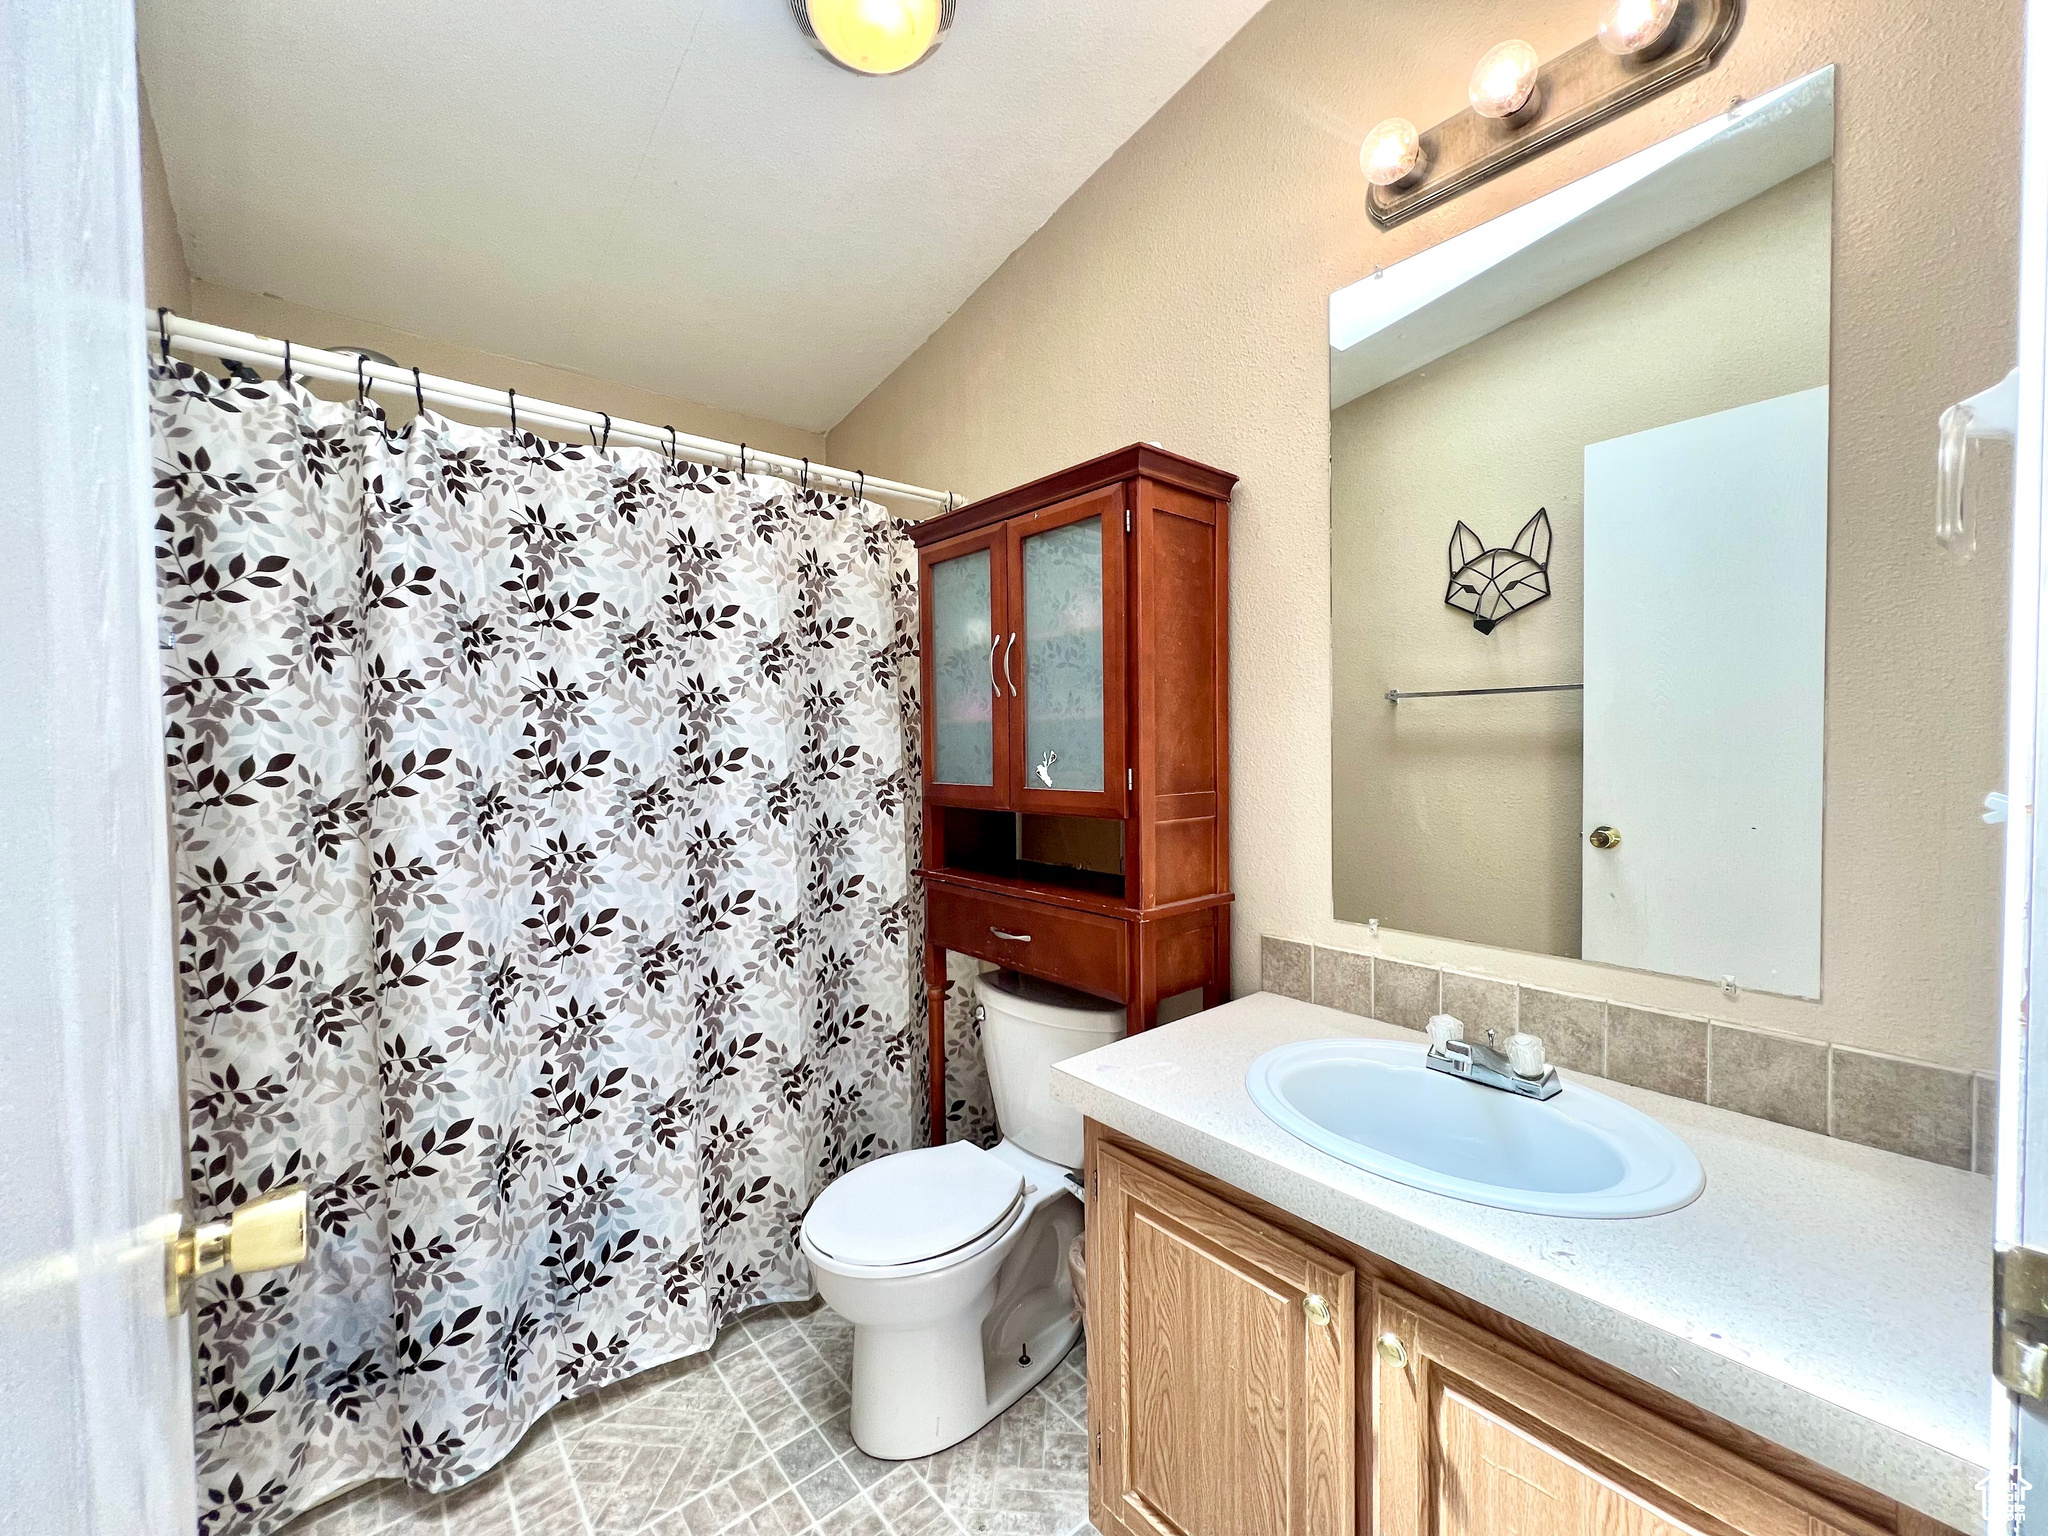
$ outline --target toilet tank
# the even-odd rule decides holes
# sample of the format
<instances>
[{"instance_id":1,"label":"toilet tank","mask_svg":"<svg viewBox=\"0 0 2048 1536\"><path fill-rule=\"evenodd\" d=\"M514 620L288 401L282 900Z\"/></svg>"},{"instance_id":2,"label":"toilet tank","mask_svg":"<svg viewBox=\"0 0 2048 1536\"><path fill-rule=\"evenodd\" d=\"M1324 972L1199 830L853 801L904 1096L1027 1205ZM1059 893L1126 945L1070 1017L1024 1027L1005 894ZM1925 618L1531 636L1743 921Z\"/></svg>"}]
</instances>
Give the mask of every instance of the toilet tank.
<instances>
[{"instance_id":1,"label":"toilet tank","mask_svg":"<svg viewBox=\"0 0 2048 1536\"><path fill-rule=\"evenodd\" d=\"M1126 1030L1126 1011L1121 1005L1008 970L977 976L974 988L983 1011L982 1044L1000 1128L1005 1139L1040 1158L1070 1168L1080 1168L1084 1153L1084 1118L1078 1111L1056 1102L1052 1095L1052 1065L1121 1038Z\"/></svg>"}]
</instances>

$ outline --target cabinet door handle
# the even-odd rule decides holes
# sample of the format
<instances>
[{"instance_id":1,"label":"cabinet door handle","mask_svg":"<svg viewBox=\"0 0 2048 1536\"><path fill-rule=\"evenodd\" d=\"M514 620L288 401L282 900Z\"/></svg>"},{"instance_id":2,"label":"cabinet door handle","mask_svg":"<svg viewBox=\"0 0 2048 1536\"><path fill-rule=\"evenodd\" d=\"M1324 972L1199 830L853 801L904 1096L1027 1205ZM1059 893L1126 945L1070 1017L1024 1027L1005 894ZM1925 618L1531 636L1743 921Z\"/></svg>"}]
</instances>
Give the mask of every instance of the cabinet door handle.
<instances>
[{"instance_id":1,"label":"cabinet door handle","mask_svg":"<svg viewBox=\"0 0 2048 1536\"><path fill-rule=\"evenodd\" d=\"M1389 1331L1381 1335L1376 1342L1376 1350L1382 1361L1397 1369L1404 1369L1408 1362L1408 1353L1400 1337L1395 1333Z\"/></svg>"},{"instance_id":2,"label":"cabinet door handle","mask_svg":"<svg viewBox=\"0 0 2048 1536\"><path fill-rule=\"evenodd\" d=\"M1012 632L1004 649L1003 662L1004 679L1008 682L1011 697L1017 697L1017 690L1012 673L1011 664L1012 653L1017 639L1016 633Z\"/></svg>"},{"instance_id":3,"label":"cabinet door handle","mask_svg":"<svg viewBox=\"0 0 2048 1536\"><path fill-rule=\"evenodd\" d=\"M996 677L996 654L1002 643L1002 635L997 635L992 640L990 654L988 660L989 680L992 696L1001 697L1001 690Z\"/></svg>"},{"instance_id":4,"label":"cabinet door handle","mask_svg":"<svg viewBox=\"0 0 2048 1536\"><path fill-rule=\"evenodd\" d=\"M1320 1327L1328 1327L1332 1321L1333 1311L1327 1300L1318 1294L1310 1294L1303 1299L1303 1311L1310 1322Z\"/></svg>"},{"instance_id":5,"label":"cabinet door handle","mask_svg":"<svg viewBox=\"0 0 2048 1536\"><path fill-rule=\"evenodd\" d=\"M990 930L991 934L998 938L1013 942L1028 943L1032 941L1032 936L1028 934L1023 934L1006 931L992 926Z\"/></svg>"}]
</instances>

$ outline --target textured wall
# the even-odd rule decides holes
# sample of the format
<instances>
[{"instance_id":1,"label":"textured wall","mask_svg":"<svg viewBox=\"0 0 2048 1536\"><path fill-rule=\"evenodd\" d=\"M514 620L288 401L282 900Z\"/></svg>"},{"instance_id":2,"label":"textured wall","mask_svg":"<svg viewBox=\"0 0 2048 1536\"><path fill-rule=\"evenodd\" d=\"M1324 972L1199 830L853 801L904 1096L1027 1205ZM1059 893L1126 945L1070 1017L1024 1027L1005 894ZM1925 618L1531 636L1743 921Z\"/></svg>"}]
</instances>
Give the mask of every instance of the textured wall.
<instances>
[{"instance_id":1,"label":"textured wall","mask_svg":"<svg viewBox=\"0 0 2048 1536\"><path fill-rule=\"evenodd\" d=\"M1429 124L1460 108L1469 66L1491 42L1518 34L1550 58L1591 32L1586 0L1487 0L1426 10L1400 0L1275 0L831 435L831 458L879 473L986 494L1133 440L1151 439L1240 473L1233 528L1234 861L1238 990L1254 988L1261 931L1364 949L1365 933L1332 915L1326 297L1337 287L1819 65L1838 64L1824 995L1819 1005L1750 995L1732 1004L1704 985L1392 932L1382 950L1660 1008L1695 1011L1968 1067L1990 1064L1994 1034L1997 843L1973 816L1976 799L1999 781L2003 544L1956 568L1932 548L1933 422L1943 404L1998 379L2013 359L2020 14L1993 0L1936 9L1895 0L1752 0L1742 34L1714 73L1394 231L1377 233L1364 218L1356 153L1366 128L1392 111Z\"/></svg>"},{"instance_id":2,"label":"textured wall","mask_svg":"<svg viewBox=\"0 0 2048 1536\"><path fill-rule=\"evenodd\" d=\"M193 279L187 266L165 166L145 94L141 104L141 156L147 304L167 307L192 319L317 346L351 343L385 353L406 366L472 383L515 388L529 396L731 442L744 442L773 452L825 461L824 435L597 379L562 368L527 362L357 320L260 294ZM395 422L410 419L411 407L384 395L381 399ZM448 416L481 425L504 425L503 419L450 410ZM314 392L336 399L345 397L346 387L321 385Z\"/></svg>"},{"instance_id":3,"label":"textured wall","mask_svg":"<svg viewBox=\"0 0 2048 1536\"><path fill-rule=\"evenodd\" d=\"M1342 919L1567 956L1581 951L1581 698L1555 694L1389 706L1384 692L1571 681L1583 676L1585 446L1828 383L1832 170L1822 164L1332 414L1332 789L1334 910ZM1553 527L1549 598L1480 637L1465 614L1443 603L1451 528L1462 518L1491 546L1506 546L1540 506Z\"/></svg>"},{"instance_id":4,"label":"textured wall","mask_svg":"<svg viewBox=\"0 0 2048 1536\"><path fill-rule=\"evenodd\" d=\"M191 304L192 280L186 261L155 124L151 113L147 93L138 78L145 261L145 299L149 307L168 307L182 314Z\"/></svg>"}]
</instances>

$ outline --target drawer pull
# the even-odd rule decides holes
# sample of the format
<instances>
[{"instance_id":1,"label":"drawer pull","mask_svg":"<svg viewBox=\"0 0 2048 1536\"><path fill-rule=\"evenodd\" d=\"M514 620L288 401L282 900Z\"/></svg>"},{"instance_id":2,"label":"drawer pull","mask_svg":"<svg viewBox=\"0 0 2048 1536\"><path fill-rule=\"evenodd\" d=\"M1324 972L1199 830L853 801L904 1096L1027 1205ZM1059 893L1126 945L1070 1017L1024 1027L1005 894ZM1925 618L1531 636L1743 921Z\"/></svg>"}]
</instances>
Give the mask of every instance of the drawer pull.
<instances>
[{"instance_id":1,"label":"drawer pull","mask_svg":"<svg viewBox=\"0 0 2048 1536\"><path fill-rule=\"evenodd\" d=\"M1032 935L1011 932L991 926L990 931L994 937L1013 942L1028 943L1032 941Z\"/></svg>"}]
</instances>

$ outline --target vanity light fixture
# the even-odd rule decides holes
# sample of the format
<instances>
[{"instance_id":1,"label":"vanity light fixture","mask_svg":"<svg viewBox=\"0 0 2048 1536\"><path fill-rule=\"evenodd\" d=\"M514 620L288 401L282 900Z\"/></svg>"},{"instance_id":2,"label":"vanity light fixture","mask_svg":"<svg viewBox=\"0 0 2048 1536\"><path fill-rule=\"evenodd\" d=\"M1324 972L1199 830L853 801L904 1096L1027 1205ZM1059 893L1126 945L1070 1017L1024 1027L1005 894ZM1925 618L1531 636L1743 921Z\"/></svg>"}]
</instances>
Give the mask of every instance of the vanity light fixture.
<instances>
[{"instance_id":1,"label":"vanity light fixture","mask_svg":"<svg viewBox=\"0 0 2048 1536\"><path fill-rule=\"evenodd\" d=\"M1525 41L1513 39L1495 45L1484 54L1475 68L1469 84L1468 98L1471 109L1481 117L1498 120L1512 118L1528 106L1538 81L1539 61L1535 49Z\"/></svg>"},{"instance_id":2,"label":"vanity light fixture","mask_svg":"<svg viewBox=\"0 0 2048 1536\"><path fill-rule=\"evenodd\" d=\"M1648 55L1666 40L1677 12L1679 0L1604 0L1600 12L1596 36L1604 50L1618 57L1642 57Z\"/></svg>"},{"instance_id":3,"label":"vanity light fixture","mask_svg":"<svg viewBox=\"0 0 2048 1536\"><path fill-rule=\"evenodd\" d=\"M1523 161L1713 68L1734 37L1742 20L1743 0L1601 0L1597 35L1544 64L1527 43L1515 39L1495 46L1480 60L1469 85L1470 108L1416 136L1412 161L1395 129L1413 125L1392 117L1375 127L1361 150L1361 167L1370 183L1366 209L1375 226L1390 229Z\"/></svg>"},{"instance_id":4,"label":"vanity light fixture","mask_svg":"<svg viewBox=\"0 0 2048 1536\"><path fill-rule=\"evenodd\" d=\"M1413 123L1406 118L1392 117L1376 125L1366 137L1360 153L1361 168L1369 182L1376 187L1394 187L1411 180L1421 165L1420 137Z\"/></svg>"},{"instance_id":5,"label":"vanity light fixture","mask_svg":"<svg viewBox=\"0 0 2048 1536\"><path fill-rule=\"evenodd\" d=\"M789 0L792 15L803 34L834 62L855 73L874 76L897 74L923 61L937 48L953 22L956 0Z\"/></svg>"}]
</instances>

